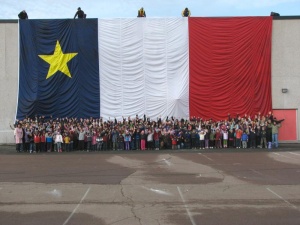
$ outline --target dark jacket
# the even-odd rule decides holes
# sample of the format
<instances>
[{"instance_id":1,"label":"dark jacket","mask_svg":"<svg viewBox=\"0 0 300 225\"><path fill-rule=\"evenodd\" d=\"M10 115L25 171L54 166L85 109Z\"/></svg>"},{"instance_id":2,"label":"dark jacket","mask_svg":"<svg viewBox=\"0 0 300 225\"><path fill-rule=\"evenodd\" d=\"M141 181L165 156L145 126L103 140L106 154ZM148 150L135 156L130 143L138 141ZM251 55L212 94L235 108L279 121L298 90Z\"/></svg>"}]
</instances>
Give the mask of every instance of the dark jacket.
<instances>
[{"instance_id":1,"label":"dark jacket","mask_svg":"<svg viewBox=\"0 0 300 225\"><path fill-rule=\"evenodd\" d=\"M18 15L19 19L28 19L28 16L26 12L25 11L21 11Z\"/></svg>"},{"instance_id":2,"label":"dark jacket","mask_svg":"<svg viewBox=\"0 0 300 225\"><path fill-rule=\"evenodd\" d=\"M79 19L83 19L84 17L84 11L80 9L79 9L74 16L74 19L78 16Z\"/></svg>"}]
</instances>

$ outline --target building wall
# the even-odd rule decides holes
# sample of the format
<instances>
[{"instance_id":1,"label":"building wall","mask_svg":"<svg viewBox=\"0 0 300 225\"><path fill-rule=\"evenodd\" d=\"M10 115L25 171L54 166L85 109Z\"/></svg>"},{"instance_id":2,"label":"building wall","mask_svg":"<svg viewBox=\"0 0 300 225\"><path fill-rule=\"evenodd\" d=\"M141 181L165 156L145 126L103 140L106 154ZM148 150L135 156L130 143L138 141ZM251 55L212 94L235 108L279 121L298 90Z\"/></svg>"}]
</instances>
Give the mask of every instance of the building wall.
<instances>
[{"instance_id":1,"label":"building wall","mask_svg":"<svg viewBox=\"0 0 300 225\"><path fill-rule=\"evenodd\" d=\"M0 23L0 91L1 95L0 100L0 144L13 143L14 141L13 132L9 125L13 124L15 116L16 111L16 107L18 88L18 23Z\"/></svg>"},{"instance_id":2,"label":"building wall","mask_svg":"<svg viewBox=\"0 0 300 225\"><path fill-rule=\"evenodd\" d=\"M297 139L300 140L300 127L299 123L300 113L300 87L299 89L300 79L300 19L286 19L273 20L272 49L272 87L273 109L297 109ZM16 111L18 88L18 25L17 21L0 21L0 90L1 94L0 103L0 144L5 144L14 143L13 131L10 127L14 121ZM282 93L282 88L288 88L288 93Z\"/></svg>"},{"instance_id":3,"label":"building wall","mask_svg":"<svg viewBox=\"0 0 300 225\"><path fill-rule=\"evenodd\" d=\"M297 109L297 136L298 142L300 139L300 126L299 124L300 114L300 49L300 19L282 20L273 20L272 47L272 89L273 109ZM288 88L288 93L282 93L282 88Z\"/></svg>"}]
</instances>

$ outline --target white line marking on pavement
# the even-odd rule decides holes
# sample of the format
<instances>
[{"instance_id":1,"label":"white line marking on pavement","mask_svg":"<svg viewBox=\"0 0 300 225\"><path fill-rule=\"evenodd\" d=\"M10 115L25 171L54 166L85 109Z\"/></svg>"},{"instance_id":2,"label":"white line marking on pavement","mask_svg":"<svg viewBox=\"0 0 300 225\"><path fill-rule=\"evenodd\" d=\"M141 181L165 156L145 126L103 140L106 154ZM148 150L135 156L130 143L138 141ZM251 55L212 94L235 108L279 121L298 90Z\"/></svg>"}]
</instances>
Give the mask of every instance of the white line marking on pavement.
<instances>
[{"instance_id":1,"label":"white line marking on pavement","mask_svg":"<svg viewBox=\"0 0 300 225\"><path fill-rule=\"evenodd\" d=\"M166 159L163 159L163 160L169 167L171 165L170 161Z\"/></svg>"},{"instance_id":2,"label":"white line marking on pavement","mask_svg":"<svg viewBox=\"0 0 300 225\"><path fill-rule=\"evenodd\" d=\"M197 153L200 155L201 155L211 161L215 161L205 155L201 153Z\"/></svg>"},{"instance_id":3,"label":"white line marking on pavement","mask_svg":"<svg viewBox=\"0 0 300 225\"><path fill-rule=\"evenodd\" d=\"M89 187L82 198L81 199L77 206L76 207L67 219L63 224L64 225L66 225L72 217L79 207L80 205L86 197L90 190L90 187Z\"/></svg>"},{"instance_id":4,"label":"white line marking on pavement","mask_svg":"<svg viewBox=\"0 0 300 225\"><path fill-rule=\"evenodd\" d=\"M289 152L290 154L300 156L300 154L295 153L293 152Z\"/></svg>"},{"instance_id":5,"label":"white line marking on pavement","mask_svg":"<svg viewBox=\"0 0 300 225\"><path fill-rule=\"evenodd\" d=\"M296 209L298 209L297 206L293 205L293 204L286 200L282 197L273 191L269 188L266 188L267 190L279 198L292 207Z\"/></svg>"},{"instance_id":6,"label":"white line marking on pavement","mask_svg":"<svg viewBox=\"0 0 300 225\"><path fill-rule=\"evenodd\" d=\"M145 189L159 194L165 195L172 196L172 194L164 190L155 189L151 188L148 188L144 186L141 186Z\"/></svg>"},{"instance_id":7,"label":"white line marking on pavement","mask_svg":"<svg viewBox=\"0 0 300 225\"><path fill-rule=\"evenodd\" d=\"M288 157L284 155L277 153L273 153L273 154L283 157L290 159L294 159L295 161L295 158ZM296 160L297 160L297 159L296 158Z\"/></svg>"},{"instance_id":8,"label":"white line marking on pavement","mask_svg":"<svg viewBox=\"0 0 300 225\"><path fill-rule=\"evenodd\" d=\"M62 191L54 189L53 191L50 191L46 193L49 194L53 196L54 197L60 198L62 195Z\"/></svg>"},{"instance_id":9,"label":"white line marking on pavement","mask_svg":"<svg viewBox=\"0 0 300 225\"><path fill-rule=\"evenodd\" d=\"M260 172L253 169L250 169L251 171L255 173L261 175L265 175Z\"/></svg>"},{"instance_id":10,"label":"white line marking on pavement","mask_svg":"<svg viewBox=\"0 0 300 225\"><path fill-rule=\"evenodd\" d=\"M186 204L185 200L179 187L177 186L178 191L182 201L184 204L184 206L186 210L192 224L192 225L196 225L196 224L191 214L191 213L188 208Z\"/></svg>"},{"instance_id":11,"label":"white line marking on pavement","mask_svg":"<svg viewBox=\"0 0 300 225\"><path fill-rule=\"evenodd\" d=\"M156 189L150 188L149 190L159 194L171 196L172 194L166 191Z\"/></svg>"}]
</instances>

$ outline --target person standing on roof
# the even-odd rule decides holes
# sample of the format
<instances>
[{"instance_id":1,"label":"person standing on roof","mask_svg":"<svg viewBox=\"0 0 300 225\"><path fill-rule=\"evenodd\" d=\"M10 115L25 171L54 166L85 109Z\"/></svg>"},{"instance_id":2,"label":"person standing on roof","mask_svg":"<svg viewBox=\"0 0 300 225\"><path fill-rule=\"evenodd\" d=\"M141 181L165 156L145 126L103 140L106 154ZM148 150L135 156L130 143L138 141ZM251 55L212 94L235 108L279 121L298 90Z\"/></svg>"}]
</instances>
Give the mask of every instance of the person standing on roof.
<instances>
[{"instance_id":1,"label":"person standing on roof","mask_svg":"<svg viewBox=\"0 0 300 225\"><path fill-rule=\"evenodd\" d=\"M85 15L83 9L82 11L80 7L78 7L77 11L74 16L74 20L78 15L78 19L82 19L86 18L86 13Z\"/></svg>"},{"instance_id":2,"label":"person standing on roof","mask_svg":"<svg viewBox=\"0 0 300 225\"><path fill-rule=\"evenodd\" d=\"M143 10L143 6L142 8L138 10L138 16L136 17L146 17L146 14L144 8Z\"/></svg>"},{"instance_id":3,"label":"person standing on roof","mask_svg":"<svg viewBox=\"0 0 300 225\"><path fill-rule=\"evenodd\" d=\"M25 10L21 11L18 15L19 19L28 19L28 15L26 11Z\"/></svg>"},{"instance_id":4,"label":"person standing on roof","mask_svg":"<svg viewBox=\"0 0 300 225\"><path fill-rule=\"evenodd\" d=\"M186 7L182 12L182 17L190 17L191 15L191 14L190 10Z\"/></svg>"}]
</instances>

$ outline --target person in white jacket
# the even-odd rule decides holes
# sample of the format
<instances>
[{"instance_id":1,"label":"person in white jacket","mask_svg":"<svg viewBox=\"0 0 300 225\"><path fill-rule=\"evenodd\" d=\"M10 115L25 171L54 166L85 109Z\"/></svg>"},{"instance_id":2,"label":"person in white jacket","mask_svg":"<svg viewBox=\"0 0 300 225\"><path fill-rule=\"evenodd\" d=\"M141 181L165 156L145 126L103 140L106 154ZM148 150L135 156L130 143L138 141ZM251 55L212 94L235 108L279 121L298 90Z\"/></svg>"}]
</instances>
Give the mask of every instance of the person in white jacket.
<instances>
[{"instance_id":1,"label":"person in white jacket","mask_svg":"<svg viewBox=\"0 0 300 225\"><path fill-rule=\"evenodd\" d=\"M56 136L55 137L55 142L57 146L57 150L58 152L62 152L62 146L61 148L63 141L63 139L61 134L59 133L61 132L57 132Z\"/></svg>"},{"instance_id":2,"label":"person in white jacket","mask_svg":"<svg viewBox=\"0 0 300 225\"><path fill-rule=\"evenodd\" d=\"M203 130L199 132L200 144L200 149L205 149L205 134L206 134Z\"/></svg>"},{"instance_id":3,"label":"person in white jacket","mask_svg":"<svg viewBox=\"0 0 300 225\"><path fill-rule=\"evenodd\" d=\"M228 131L226 130L224 131L223 132L223 147L226 148L228 147Z\"/></svg>"}]
</instances>

